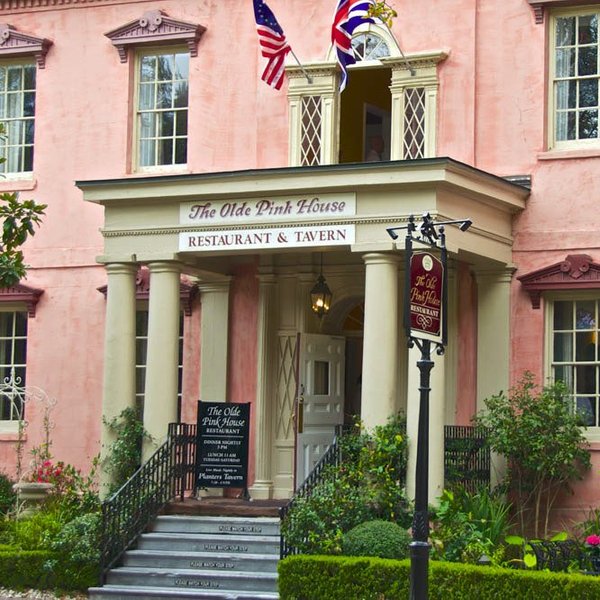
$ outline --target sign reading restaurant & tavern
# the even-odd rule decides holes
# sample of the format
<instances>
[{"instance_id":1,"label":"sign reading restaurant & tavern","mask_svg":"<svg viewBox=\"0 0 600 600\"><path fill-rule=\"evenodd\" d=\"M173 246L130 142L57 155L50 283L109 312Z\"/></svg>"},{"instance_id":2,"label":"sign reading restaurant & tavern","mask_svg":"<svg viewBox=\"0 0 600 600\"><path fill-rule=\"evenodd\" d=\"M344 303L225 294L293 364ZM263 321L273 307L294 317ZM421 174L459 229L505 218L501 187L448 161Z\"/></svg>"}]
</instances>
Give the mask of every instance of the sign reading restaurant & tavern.
<instances>
[{"instance_id":1,"label":"sign reading restaurant & tavern","mask_svg":"<svg viewBox=\"0 0 600 600\"><path fill-rule=\"evenodd\" d=\"M331 221L342 220L356 215L356 200L354 192L313 196L243 199L194 202L188 202L180 204L180 225L194 226L194 230L179 233L179 251L250 250L272 248L324 246L353 244L355 240L355 225L341 222L332 226ZM255 228L257 227L240 228L243 225L268 224L289 222L289 226ZM314 221L326 221L321 225L313 225ZM236 228L227 229L228 225Z\"/></svg>"},{"instance_id":2,"label":"sign reading restaurant & tavern","mask_svg":"<svg viewBox=\"0 0 600 600\"><path fill-rule=\"evenodd\" d=\"M412 255L410 262L410 276L409 311L411 334L415 336L435 341L440 341L442 337L442 321L444 317L442 313L443 283L444 267L441 260L432 254L425 252L419 252Z\"/></svg>"},{"instance_id":3,"label":"sign reading restaurant & tavern","mask_svg":"<svg viewBox=\"0 0 600 600\"><path fill-rule=\"evenodd\" d=\"M198 401L197 430L197 458L196 463L197 487L232 488L247 488L248 455L249 437L250 403L236 403L206 402Z\"/></svg>"}]
</instances>

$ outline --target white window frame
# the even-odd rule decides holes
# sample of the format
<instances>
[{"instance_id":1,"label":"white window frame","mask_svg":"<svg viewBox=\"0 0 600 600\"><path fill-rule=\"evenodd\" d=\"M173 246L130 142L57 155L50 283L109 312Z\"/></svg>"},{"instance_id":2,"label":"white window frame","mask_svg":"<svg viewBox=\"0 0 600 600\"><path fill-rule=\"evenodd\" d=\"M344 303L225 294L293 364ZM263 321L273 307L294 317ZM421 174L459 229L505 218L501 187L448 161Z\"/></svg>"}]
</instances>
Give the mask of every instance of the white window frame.
<instances>
[{"instance_id":1,"label":"white window frame","mask_svg":"<svg viewBox=\"0 0 600 600\"><path fill-rule=\"evenodd\" d=\"M187 118L187 128L185 136L177 136L174 122L172 140L186 138L186 162L180 163L157 164L144 166L140 164L141 145L140 140L141 131L140 122L140 112L151 112L140 110L140 76L141 62L144 57L164 55L185 54L190 58L189 48L182 46L164 46L160 47L142 47L137 49L135 53L134 69L133 116L132 155L132 170L142 173L158 173L187 171L188 162L189 140L190 78L189 61L187 78L188 88ZM154 107L153 112L157 113L163 111Z\"/></svg>"},{"instance_id":2,"label":"white window frame","mask_svg":"<svg viewBox=\"0 0 600 600\"><path fill-rule=\"evenodd\" d=\"M554 359L554 302L559 301L573 302L582 301L596 301L600 314L600 290L589 290L575 293L564 292L544 293L545 321L544 350L546 381L554 382L553 371ZM588 426L585 431L586 437L590 442L600 442L600 407L596 418L599 422L599 426ZM597 393L600 398L600 382L598 382ZM594 362L600 368L600 358ZM575 364L578 362L574 360L572 361L563 361ZM600 329L600 323L596 323L596 329ZM577 395L574 390L573 399Z\"/></svg>"},{"instance_id":3,"label":"white window frame","mask_svg":"<svg viewBox=\"0 0 600 600\"><path fill-rule=\"evenodd\" d=\"M28 334L29 322L27 309L23 307L9 306L3 306L0 311L0 315L5 314L13 314L12 333L8 336L0 337L0 344L7 340L11 340L11 362L0 363L0 382L7 383L12 376L13 370L17 368L22 369L23 374L18 385L19 388L25 388L26 384L27 364L27 356ZM24 420L17 418L13 418L3 419L0 411L0 434L17 434L19 430L20 424ZM25 363L14 363L15 349L15 344L17 340L25 340ZM16 335L16 314L19 313L24 316L26 327L25 335ZM2 401L6 403L7 399L3 397ZM26 409L23 405L22 410ZM4 369L4 375L1 374Z\"/></svg>"},{"instance_id":4,"label":"white window frame","mask_svg":"<svg viewBox=\"0 0 600 600\"><path fill-rule=\"evenodd\" d=\"M584 7L573 7L552 11L549 21L548 34L548 80L547 101L548 109L547 113L548 139L548 150L585 150L600 149L600 105L597 109L599 114L598 137L591 139L557 140L556 121L557 106L556 87L556 37L557 19L567 17L575 17L592 14L598 14L599 42L599 53L597 67L599 71L596 78L600 88L600 6L595 5ZM576 82L581 77L572 77ZM599 105L600 103L600 89L599 91Z\"/></svg>"},{"instance_id":5,"label":"white window frame","mask_svg":"<svg viewBox=\"0 0 600 600\"><path fill-rule=\"evenodd\" d=\"M29 180L33 179L33 164L35 160L35 130L37 95L37 65L33 58L23 58L19 59L0 59L0 67L9 69L11 66L32 67L34 72L35 82L33 90L29 90L34 92L34 114L30 117L4 117L0 114L0 123L4 124L5 130L0 145L0 155L7 160L0 167L0 177L10 180ZM31 170L8 170L9 163L7 149L9 146L23 149L27 146L31 146L32 150L32 161ZM26 144L23 139L16 144L11 137L11 128L10 124L19 121L23 122L28 121L33 122L34 132L34 138L31 144ZM5 82L5 88L0 91L0 95L5 95L5 115L8 111L8 97L12 92L7 89L8 82L6 77ZM25 91L22 86L19 91L22 95ZM23 161L22 153L19 162ZM21 136L25 135L23 130Z\"/></svg>"}]
</instances>

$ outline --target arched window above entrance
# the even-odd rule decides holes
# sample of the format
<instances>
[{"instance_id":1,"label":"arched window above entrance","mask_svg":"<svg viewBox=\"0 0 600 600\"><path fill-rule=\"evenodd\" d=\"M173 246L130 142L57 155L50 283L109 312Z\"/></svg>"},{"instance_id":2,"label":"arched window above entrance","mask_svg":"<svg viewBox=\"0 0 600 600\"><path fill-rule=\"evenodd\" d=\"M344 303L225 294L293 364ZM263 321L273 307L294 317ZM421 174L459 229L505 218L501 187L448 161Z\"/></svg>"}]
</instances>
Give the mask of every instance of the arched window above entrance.
<instances>
[{"instance_id":1,"label":"arched window above entrance","mask_svg":"<svg viewBox=\"0 0 600 600\"><path fill-rule=\"evenodd\" d=\"M359 61L378 60L382 58L390 56L390 50L386 41L380 36L371 32L364 32L354 36L352 40L352 46L354 50L355 58Z\"/></svg>"}]
</instances>

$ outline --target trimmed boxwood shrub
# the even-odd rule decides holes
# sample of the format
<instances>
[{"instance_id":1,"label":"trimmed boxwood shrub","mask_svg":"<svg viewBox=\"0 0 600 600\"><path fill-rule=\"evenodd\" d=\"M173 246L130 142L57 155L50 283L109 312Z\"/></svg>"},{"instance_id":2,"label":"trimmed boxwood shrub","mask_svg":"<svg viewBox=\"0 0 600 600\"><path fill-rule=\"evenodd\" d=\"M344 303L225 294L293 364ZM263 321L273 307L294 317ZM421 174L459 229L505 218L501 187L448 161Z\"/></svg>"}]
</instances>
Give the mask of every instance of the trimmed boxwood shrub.
<instances>
[{"instance_id":1,"label":"trimmed boxwood shrub","mask_svg":"<svg viewBox=\"0 0 600 600\"><path fill-rule=\"evenodd\" d=\"M409 593L410 562L373 558L298 555L289 557L278 563L280 600L347 600L354 597L363 600L407 600ZM509 569L432 561L429 572L429 600L472 600L479 597L488 600L538 600L545 597L554 600L572 600L579 597L588 600L600 600L600 580L596 577L583 575Z\"/></svg>"},{"instance_id":2,"label":"trimmed boxwood shrub","mask_svg":"<svg viewBox=\"0 0 600 600\"><path fill-rule=\"evenodd\" d=\"M411 538L408 532L395 523L382 520L373 520L358 525L345 534L342 541L342 550L344 555L351 556L369 556L394 559L404 559L408 557Z\"/></svg>"}]
</instances>

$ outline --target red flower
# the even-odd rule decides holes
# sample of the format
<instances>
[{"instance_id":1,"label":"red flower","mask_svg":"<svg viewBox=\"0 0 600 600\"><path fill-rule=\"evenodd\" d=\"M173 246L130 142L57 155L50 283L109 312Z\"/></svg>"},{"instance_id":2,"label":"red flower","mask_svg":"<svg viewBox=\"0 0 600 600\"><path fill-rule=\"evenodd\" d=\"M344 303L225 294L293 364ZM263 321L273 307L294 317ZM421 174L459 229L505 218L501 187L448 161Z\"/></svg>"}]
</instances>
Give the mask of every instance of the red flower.
<instances>
[{"instance_id":1,"label":"red flower","mask_svg":"<svg viewBox=\"0 0 600 600\"><path fill-rule=\"evenodd\" d=\"M587 545L594 546L600 546L600 536L594 534L589 536L588 536L585 541Z\"/></svg>"}]
</instances>

